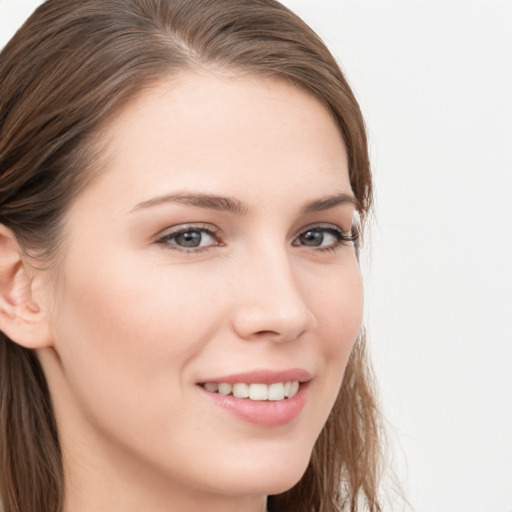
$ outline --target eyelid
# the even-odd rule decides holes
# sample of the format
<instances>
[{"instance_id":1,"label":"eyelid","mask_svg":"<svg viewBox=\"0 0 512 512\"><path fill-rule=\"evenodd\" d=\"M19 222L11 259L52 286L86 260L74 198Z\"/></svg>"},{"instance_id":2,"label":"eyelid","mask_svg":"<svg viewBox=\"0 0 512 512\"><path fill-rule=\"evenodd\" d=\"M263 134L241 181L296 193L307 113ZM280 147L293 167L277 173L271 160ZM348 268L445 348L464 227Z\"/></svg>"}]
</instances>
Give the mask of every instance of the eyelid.
<instances>
[{"instance_id":1,"label":"eyelid","mask_svg":"<svg viewBox=\"0 0 512 512\"><path fill-rule=\"evenodd\" d=\"M346 231L338 225L330 223L318 223L314 224L311 224L301 229L294 238L292 244L298 247L303 247L317 252L328 251L335 251L341 247L351 244L357 245L357 241L359 237L359 230L356 225L352 224L350 231ZM295 243L301 235L310 230L321 230L330 231L334 236L339 235L339 237L335 243L327 246L308 246L296 243Z\"/></svg>"},{"instance_id":2,"label":"eyelid","mask_svg":"<svg viewBox=\"0 0 512 512\"><path fill-rule=\"evenodd\" d=\"M154 243L160 245L164 248L178 252L185 253L198 253L206 251L212 248L224 245L221 235L221 230L212 224L204 223L185 223L166 228L154 237ZM292 245L309 249L316 251L333 251L344 245L353 244L357 245L357 241L359 237L359 230L357 222L353 222L350 230L346 231L338 225L331 223L321 222L310 224L302 228L293 238ZM213 243L205 246L191 247L185 247L169 241L187 231L202 231L216 241ZM325 246L308 246L304 244L296 243L300 236L309 230L324 230L337 238L336 242Z\"/></svg>"},{"instance_id":3,"label":"eyelid","mask_svg":"<svg viewBox=\"0 0 512 512\"><path fill-rule=\"evenodd\" d=\"M318 229L332 230L340 233L345 236L352 236L353 232L358 231L353 224L349 230L345 230L340 226L334 223L324 222L317 223L313 223L304 227L300 229L295 238L301 234L309 230Z\"/></svg>"},{"instance_id":4,"label":"eyelid","mask_svg":"<svg viewBox=\"0 0 512 512\"><path fill-rule=\"evenodd\" d=\"M167 249L185 253L196 253L201 252L209 248L222 245L221 236L221 231L213 225L204 223L186 223L169 227L157 234L154 239L154 243L161 245ZM192 248L182 247L176 244L169 243L170 239L188 231L201 231L206 233L214 239L215 239L217 243L202 247Z\"/></svg>"}]
</instances>

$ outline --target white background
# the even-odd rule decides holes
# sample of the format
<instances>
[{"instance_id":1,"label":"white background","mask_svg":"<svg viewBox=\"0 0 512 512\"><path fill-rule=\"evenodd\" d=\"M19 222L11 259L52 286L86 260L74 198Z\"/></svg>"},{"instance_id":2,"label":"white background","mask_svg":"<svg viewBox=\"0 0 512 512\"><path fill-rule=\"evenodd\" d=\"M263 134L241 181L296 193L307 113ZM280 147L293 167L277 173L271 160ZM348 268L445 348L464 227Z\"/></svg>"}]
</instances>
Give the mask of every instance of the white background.
<instances>
[{"instance_id":1,"label":"white background","mask_svg":"<svg viewBox=\"0 0 512 512\"><path fill-rule=\"evenodd\" d=\"M512 512L512 12L512 0L288 0L284 2L298 13L322 36L341 63L359 99L368 124L376 186L376 219L372 232L372 252L364 261L367 293L367 322L371 337L371 347L381 391L383 407L391 433L391 444L398 478L415 512ZM0 0L0 47L39 2L27 0ZM387 510L404 510L396 501Z\"/></svg>"}]
</instances>

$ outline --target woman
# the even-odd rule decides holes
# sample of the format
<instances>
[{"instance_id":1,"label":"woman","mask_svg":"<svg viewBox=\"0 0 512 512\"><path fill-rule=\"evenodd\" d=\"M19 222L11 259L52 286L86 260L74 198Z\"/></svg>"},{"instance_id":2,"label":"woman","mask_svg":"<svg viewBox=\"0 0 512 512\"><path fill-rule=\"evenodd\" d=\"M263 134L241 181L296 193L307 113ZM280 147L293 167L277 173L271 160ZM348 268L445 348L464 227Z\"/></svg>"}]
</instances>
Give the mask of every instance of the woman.
<instances>
[{"instance_id":1,"label":"woman","mask_svg":"<svg viewBox=\"0 0 512 512\"><path fill-rule=\"evenodd\" d=\"M358 105L332 56L314 33L286 8L271 0L49 0L35 12L0 55L0 285L1 489L5 512L24 511L299 511L380 510L377 493L379 441L378 421L361 328L362 289L357 257L359 226L371 207L371 182L364 126Z\"/></svg>"}]
</instances>

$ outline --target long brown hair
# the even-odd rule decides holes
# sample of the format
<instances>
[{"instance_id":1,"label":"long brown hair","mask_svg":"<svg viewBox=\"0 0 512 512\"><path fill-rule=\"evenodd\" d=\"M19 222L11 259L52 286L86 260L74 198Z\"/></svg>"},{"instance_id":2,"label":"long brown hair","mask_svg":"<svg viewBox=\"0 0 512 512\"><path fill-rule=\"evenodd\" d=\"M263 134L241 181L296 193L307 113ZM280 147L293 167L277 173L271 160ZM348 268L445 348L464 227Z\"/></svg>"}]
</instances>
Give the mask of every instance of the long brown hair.
<instances>
[{"instance_id":1,"label":"long brown hair","mask_svg":"<svg viewBox=\"0 0 512 512\"><path fill-rule=\"evenodd\" d=\"M288 81L317 97L335 118L347 148L351 186L359 202L363 222L372 205L372 187L365 129L359 106L337 63L317 35L294 14L274 0L48 0L36 10L0 54L0 223L13 230L22 248L45 264L54 265L64 236L61 224L66 209L94 173L98 145L95 136L103 124L145 85L167 76L200 67L226 69L252 75L269 76ZM337 401L314 448L308 468L299 483L284 494L268 497L269 512L324 512L368 510L380 511L378 495L380 430L370 370L365 351L365 337L361 334L351 355ZM58 434L45 377L35 353L16 344L0 332L0 491L5 512L61 512L63 501L63 473Z\"/></svg>"}]
</instances>

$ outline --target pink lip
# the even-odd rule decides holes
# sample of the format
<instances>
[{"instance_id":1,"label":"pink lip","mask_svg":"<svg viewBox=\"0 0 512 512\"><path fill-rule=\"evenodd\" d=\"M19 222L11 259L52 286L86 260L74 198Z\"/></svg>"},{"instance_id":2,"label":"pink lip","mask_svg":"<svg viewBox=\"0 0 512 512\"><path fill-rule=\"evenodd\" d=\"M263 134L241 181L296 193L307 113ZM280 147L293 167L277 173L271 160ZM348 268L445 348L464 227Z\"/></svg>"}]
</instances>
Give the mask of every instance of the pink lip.
<instances>
[{"instance_id":1,"label":"pink lip","mask_svg":"<svg viewBox=\"0 0 512 512\"><path fill-rule=\"evenodd\" d=\"M299 416L306 403L311 375L306 371L299 368L283 371L261 370L210 379L206 379L200 383L260 383L269 384L279 382L299 381L301 383L297 394L290 398L278 401L257 401L237 398L232 395L224 396L217 393L207 391L202 387L198 385L198 390L208 399L216 405L226 410L241 420L261 426L268 427L275 427L285 425L291 422Z\"/></svg>"},{"instance_id":2,"label":"pink lip","mask_svg":"<svg viewBox=\"0 0 512 512\"><path fill-rule=\"evenodd\" d=\"M310 381L312 377L310 373L303 369L295 368L296 369L278 370L271 370L267 369L248 372L204 379L198 382L199 384L208 383L227 383L231 384L242 383L256 383L269 384L283 382L297 381L302 383Z\"/></svg>"}]
</instances>

